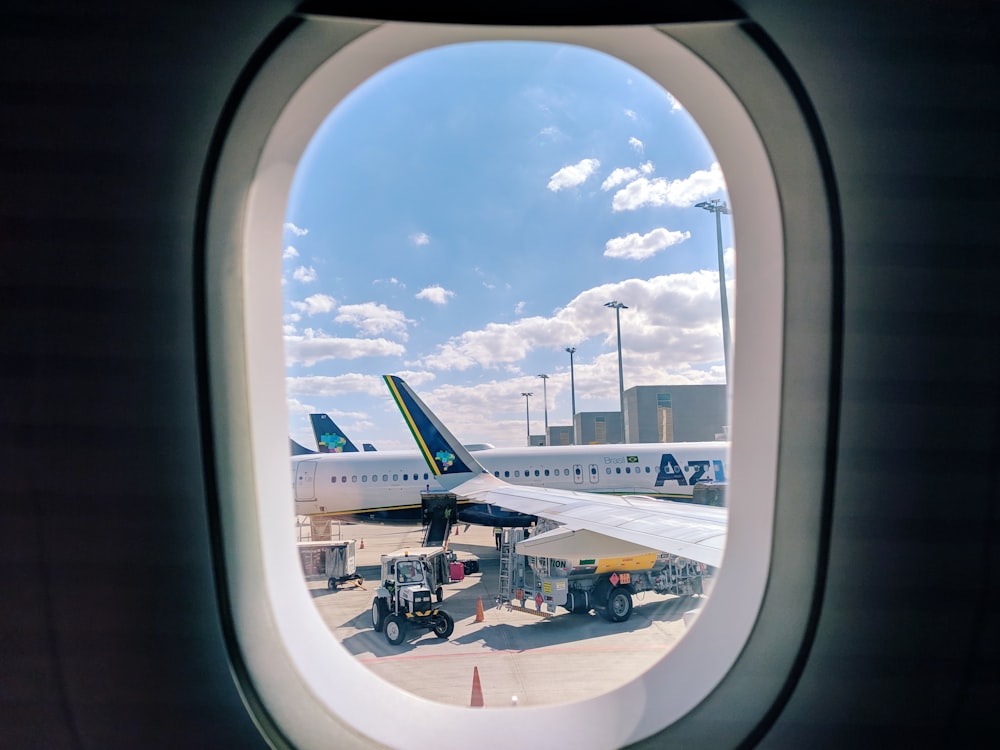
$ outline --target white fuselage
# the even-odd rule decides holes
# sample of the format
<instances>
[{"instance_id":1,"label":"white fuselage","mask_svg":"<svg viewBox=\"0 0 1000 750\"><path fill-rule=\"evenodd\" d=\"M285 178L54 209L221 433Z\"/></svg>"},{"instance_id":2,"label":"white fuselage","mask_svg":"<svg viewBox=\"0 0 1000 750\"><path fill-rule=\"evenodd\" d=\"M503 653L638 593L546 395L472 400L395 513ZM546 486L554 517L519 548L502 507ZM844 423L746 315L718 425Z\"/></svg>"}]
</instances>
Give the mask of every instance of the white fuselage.
<instances>
[{"instance_id":1,"label":"white fuselage","mask_svg":"<svg viewBox=\"0 0 1000 750\"><path fill-rule=\"evenodd\" d=\"M637 494L668 498L690 498L696 482L724 482L727 478L729 443L724 442L679 443L493 448L476 451L475 456L487 471L512 484L614 494ZM379 451L374 452L318 454L292 457L292 474L296 511L298 515L328 514L332 515L420 507L422 491L439 492L444 491L417 451Z\"/></svg>"}]
</instances>

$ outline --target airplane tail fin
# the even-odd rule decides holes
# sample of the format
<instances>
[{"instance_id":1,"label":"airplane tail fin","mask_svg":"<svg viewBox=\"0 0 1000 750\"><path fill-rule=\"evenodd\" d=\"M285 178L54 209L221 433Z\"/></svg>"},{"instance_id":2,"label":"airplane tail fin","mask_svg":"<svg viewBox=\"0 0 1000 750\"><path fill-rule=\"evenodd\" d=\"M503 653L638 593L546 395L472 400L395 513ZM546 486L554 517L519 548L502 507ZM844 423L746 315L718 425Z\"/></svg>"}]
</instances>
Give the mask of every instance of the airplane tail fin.
<instances>
[{"instance_id":1,"label":"airplane tail fin","mask_svg":"<svg viewBox=\"0 0 1000 750\"><path fill-rule=\"evenodd\" d=\"M317 453L313 451L298 443L290 437L289 439L291 455L304 455Z\"/></svg>"},{"instance_id":2,"label":"airplane tail fin","mask_svg":"<svg viewBox=\"0 0 1000 750\"><path fill-rule=\"evenodd\" d=\"M384 379L428 466L445 490L450 490L474 477L487 472L463 445L453 435L399 376L385 375Z\"/></svg>"},{"instance_id":3,"label":"airplane tail fin","mask_svg":"<svg viewBox=\"0 0 1000 750\"><path fill-rule=\"evenodd\" d=\"M319 453L344 452L358 452L357 448L327 414L311 414L310 417Z\"/></svg>"}]
</instances>

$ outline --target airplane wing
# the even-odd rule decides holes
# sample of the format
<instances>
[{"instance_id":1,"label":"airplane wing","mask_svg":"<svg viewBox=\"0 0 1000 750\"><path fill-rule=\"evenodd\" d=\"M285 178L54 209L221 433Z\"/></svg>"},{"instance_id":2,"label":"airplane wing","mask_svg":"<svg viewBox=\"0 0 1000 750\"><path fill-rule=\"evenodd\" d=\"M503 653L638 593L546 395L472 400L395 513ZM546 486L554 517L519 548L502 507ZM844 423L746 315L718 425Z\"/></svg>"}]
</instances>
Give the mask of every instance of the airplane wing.
<instances>
[{"instance_id":1,"label":"airplane wing","mask_svg":"<svg viewBox=\"0 0 1000 750\"><path fill-rule=\"evenodd\" d=\"M644 548L667 552L716 567L720 566L726 539L727 513L725 508L667 501L640 496L617 496L508 484L490 474L480 474L452 488L451 492L475 502L493 504L507 509L556 521L571 531L589 531L631 543ZM530 554L551 555L541 550L537 542ZM546 533L532 539L541 540Z\"/></svg>"},{"instance_id":2,"label":"airplane wing","mask_svg":"<svg viewBox=\"0 0 1000 750\"><path fill-rule=\"evenodd\" d=\"M664 551L717 567L721 562L726 538L727 512L725 508L664 501L638 496L613 496L509 484L487 472L423 403L401 378L386 375L385 380L427 463L445 489L463 498L549 519L561 524L568 530L595 533L653 550ZM537 541L531 554L543 554Z\"/></svg>"}]
</instances>

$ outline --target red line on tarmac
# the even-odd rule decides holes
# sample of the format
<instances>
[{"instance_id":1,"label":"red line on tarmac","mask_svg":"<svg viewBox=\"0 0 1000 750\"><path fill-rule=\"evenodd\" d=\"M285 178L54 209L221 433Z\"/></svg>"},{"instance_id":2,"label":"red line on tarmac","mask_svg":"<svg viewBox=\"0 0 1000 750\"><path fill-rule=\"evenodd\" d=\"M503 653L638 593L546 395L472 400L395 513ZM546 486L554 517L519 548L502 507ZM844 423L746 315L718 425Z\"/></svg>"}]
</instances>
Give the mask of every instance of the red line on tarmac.
<instances>
[{"instance_id":1,"label":"red line on tarmac","mask_svg":"<svg viewBox=\"0 0 1000 750\"><path fill-rule=\"evenodd\" d=\"M675 644L663 645L652 644L644 646L622 647L598 647L594 648L580 647L557 647L515 650L511 649L439 654L405 654L390 656L382 656L358 657L357 660L362 663L417 660L473 657L477 658L501 656L528 655L540 655L561 653L632 652L656 650L669 651Z\"/></svg>"}]
</instances>

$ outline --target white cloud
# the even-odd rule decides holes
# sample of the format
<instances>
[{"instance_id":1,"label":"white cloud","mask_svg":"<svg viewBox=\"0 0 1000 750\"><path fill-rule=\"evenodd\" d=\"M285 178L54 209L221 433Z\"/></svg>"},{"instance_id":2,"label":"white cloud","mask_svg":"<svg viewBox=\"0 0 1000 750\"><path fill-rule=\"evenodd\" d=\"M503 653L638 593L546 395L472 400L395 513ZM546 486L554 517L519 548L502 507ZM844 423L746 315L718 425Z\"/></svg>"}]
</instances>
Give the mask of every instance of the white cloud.
<instances>
[{"instance_id":1,"label":"white cloud","mask_svg":"<svg viewBox=\"0 0 1000 750\"><path fill-rule=\"evenodd\" d=\"M574 187L583 183L600 167L600 160L588 158L582 160L576 164L564 167L552 175L547 186L550 191L556 192L565 188Z\"/></svg>"},{"instance_id":2,"label":"white cloud","mask_svg":"<svg viewBox=\"0 0 1000 750\"><path fill-rule=\"evenodd\" d=\"M515 314L520 315L524 310L526 305L525 301L520 301L515 304L514 310Z\"/></svg>"},{"instance_id":3,"label":"white cloud","mask_svg":"<svg viewBox=\"0 0 1000 750\"><path fill-rule=\"evenodd\" d=\"M284 229L288 231L297 236L303 236L308 234L309 230L307 229L297 227L294 223L289 222L284 224Z\"/></svg>"},{"instance_id":4,"label":"white cloud","mask_svg":"<svg viewBox=\"0 0 1000 750\"><path fill-rule=\"evenodd\" d=\"M624 237L613 238L606 243L604 255L605 257L641 260L654 256L659 251L690 238L690 231L671 231L664 228L657 228L644 235L632 233Z\"/></svg>"},{"instance_id":5,"label":"white cloud","mask_svg":"<svg viewBox=\"0 0 1000 750\"><path fill-rule=\"evenodd\" d=\"M346 394L361 394L381 398L386 397L386 386L381 376L356 373L334 376L303 376L286 378L286 391L289 395L323 397L336 397L341 400ZM394 373L400 375L410 385L416 387L433 381L435 376L427 372L403 371Z\"/></svg>"},{"instance_id":6,"label":"white cloud","mask_svg":"<svg viewBox=\"0 0 1000 750\"><path fill-rule=\"evenodd\" d=\"M423 232L419 232L411 235L410 239L412 243L418 246L422 246L426 245L430 243L430 236Z\"/></svg>"},{"instance_id":7,"label":"white cloud","mask_svg":"<svg viewBox=\"0 0 1000 750\"><path fill-rule=\"evenodd\" d=\"M288 245L284 250L282 256L283 260L293 259L298 257L299 253L294 246Z\"/></svg>"},{"instance_id":8,"label":"white cloud","mask_svg":"<svg viewBox=\"0 0 1000 750\"><path fill-rule=\"evenodd\" d=\"M382 338L374 339L366 339L331 337L320 331L307 328L302 336L285 336L286 367L299 363L310 367L321 361L332 359L341 359L348 360L372 356L401 356L406 351L402 345Z\"/></svg>"},{"instance_id":9,"label":"white cloud","mask_svg":"<svg viewBox=\"0 0 1000 750\"><path fill-rule=\"evenodd\" d=\"M629 109L625 109L624 112L625 116L632 120L637 120L637 115L634 110Z\"/></svg>"},{"instance_id":10,"label":"white cloud","mask_svg":"<svg viewBox=\"0 0 1000 750\"><path fill-rule=\"evenodd\" d=\"M372 282L375 286L386 284L391 286L395 286L401 288L405 288L405 284L399 281L399 279L395 277L390 277L386 279L377 279Z\"/></svg>"},{"instance_id":11,"label":"white cloud","mask_svg":"<svg viewBox=\"0 0 1000 750\"><path fill-rule=\"evenodd\" d=\"M603 182L601 186L602 191L606 191L624 182L636 179L639 175L639 171L634 168L616 168Z\"/></svg>"},{"instance_id":12,"label":"white cloud","mask_svg":"<svg viewBox=\"0 0 1000 750\"><path fill-rule=\"evenodd\" d=\"M447 290L438 285L425 288L414 296L418 299L424 299L438 305L442 305L447 304L448 300L456 294L453 291Z\"/></svg>"},{"instance_id":13,"label":"white cloud","mask_svg":"<svg viewBox=\"0 0 1000 750\"><path fill-rule=\"evenodd\" d=\"M368 302L363 304L344 305L339 308L335 318L336 322L354 325L360 332L366 335L375 335L387 332L392 333L403 340L407 339L407 325L413 321L406 318L402 311L392 310L382 303Z\"/></svg>"},{"instance_id":14,"label":"white cloud","mask_svg":"<svg viewBox=\"0 0 1000 750\"><path fill-rule=\"evenodd\" d=\"M703 270L697 272L667 275L646 279L632 279L600 286L584 291L550 317L534 316L503 324L492 323L481 329L468 331L451 338L432 355L421 359L422 366L436 370L465 370L475 366L500 369L520 363L535 349L561 351L568 345L576 346L596 336L601 336L610 352L616 349L615 317L603 304L617 298L630 308L621 312L623 345L633 355L656 357L661 374L637 382L663 382L663 371L700 371L722 359L718 277L715 271ZM607 382L615 382L616 371Z\"/></svg>"},{"instance_id":15,"label":"white cloud","mask_svg":"<svg viewBox=\"0 0 1000 750\"><path fill-rule=\"evenodd\" d=\"M631 147L637 152L641 154L644 150L644 146L643 142L639 139L635 137L630 137L628 142Z\"/></svg>"},{"instance_id":16,"label":"white cloud","mask_svg":"<svg viewBox=\"0 0 1000 750\"><path fill-rule=\"evenodd\" d=\"M676 98L672 95L668 93L667 95L669 100L671 103L671 112L680 112L684 111L684 108Z\"/></svg>"},{"instance_id":17,"label":"white cloud","mask_svg":"<svg viewBox=\"0 0 1000 750\"><path fill-rule=\"evenodd\" d=\"M640 165L640 170L645 174L650 174L655 171L655 167L651 161L647 161Z\"/></svg>"},{"instance_id":18,"label":"white cloud","mask_svg":"<svg viewBox=\"0 0 1000 750\"><path fill-rule=\"evenodd\" d=\"M687 178L670 181L662 178L651 180L644 177L633 181L613 196L612 205L614 211L634 210L647 205L659 206L666 205L685 207L693 205L696 201L725 190L725 182L718 162L712 164L709 170L698 170Z\"/></svg>"},{"instance_id":19,"label":"white cloud","mask_svg":"<svg viewBox=\"0 0 1000 750\"><path fill-rule=\"evenodd\" d=\"M561 136L562 134L558 127L554 126L547 126L540 131L540 135L550 138L555 138Z\"/></svg>"},{"instance_id":20,"label":"white cloud","mask_svg":"<svg viewBox=\"0 0 1000 750\"><path fill-rule=\"evenodd\" d=\"M317 278L317 271L312 267L299 266L293 273L293 279L300 282L305 283L314 282Z\"/></svg>"},{"instance_id":21,"label":"white cloud","mask_svg":"<svg viewBox=\"0 0 1000 750\"><path fill-rule=\"evenodd\" d=\"M303 301L291 301L291 306L300 312L308 316L311 316L332 311L337 304L335 298L322 294L316 294L308 297Z\"/></svg>"}]
</instances>

